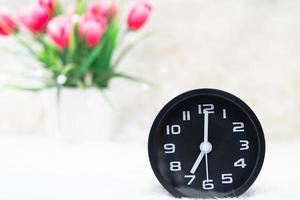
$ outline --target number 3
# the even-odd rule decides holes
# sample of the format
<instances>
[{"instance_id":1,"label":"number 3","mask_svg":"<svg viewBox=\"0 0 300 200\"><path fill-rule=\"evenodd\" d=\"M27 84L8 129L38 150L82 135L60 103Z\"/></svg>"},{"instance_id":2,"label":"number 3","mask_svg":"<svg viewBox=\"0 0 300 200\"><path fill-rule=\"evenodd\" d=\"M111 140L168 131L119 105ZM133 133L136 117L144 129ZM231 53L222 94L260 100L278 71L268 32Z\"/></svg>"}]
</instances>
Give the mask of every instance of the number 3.
<instances>
[{"instance_id":1,"label":"number 3","mask_svg":"<svg viewBox=\"0 0 300 200\"><path fill-rule=\"evenodd\" d=\"M240 149L241 151L246 150L250 149L249 148L249 141L245 140L240 140L241 145Z\"/></svg>"}]
</instances>

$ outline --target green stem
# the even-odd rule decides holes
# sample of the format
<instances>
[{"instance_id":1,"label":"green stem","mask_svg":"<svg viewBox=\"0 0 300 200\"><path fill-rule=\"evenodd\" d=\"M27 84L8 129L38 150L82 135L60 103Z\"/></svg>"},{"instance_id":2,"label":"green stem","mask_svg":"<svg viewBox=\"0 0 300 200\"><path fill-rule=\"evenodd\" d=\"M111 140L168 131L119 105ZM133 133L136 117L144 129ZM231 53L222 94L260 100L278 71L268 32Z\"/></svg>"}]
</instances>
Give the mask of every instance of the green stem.
<instances>
[{"instance_id":1,"label":"green stem","mask_svg":"<svg viewBox=\"0 0 300 200\"><path fill-rule=\"evenodd\" d=\"M136 77L122 73L114 72L113 75L114 77L118 77L130 80L136 82L140 83L144 83L151 86L155 87L158 86L154 83L150 81L137 77Z\"/></svg>"},{"instance_id":2,"label":"green stem","mask_svg":"<svg viewBox=\"0 0 300 200\"><path fill-rule=\"evenodd\" d=\"M22 90L26 91L37 92L45 89L54 87L54 85L49 85L42 87L33 88L29 87L25 87L21 86L8 84L5 84L1 86L1 89L9 89Z\"/></svg>"},{"instance_id":3,"label":"green stem","mask_svg":"<svg viewBox=\"0 0 300 200\"><path fill-rule=\"evenodd\" d=\"M38 58L38 54L24 41L16 34L14 34L14 35L16 39L29 53L33 56L37 58Z\"/></svg>"}]
</instances>

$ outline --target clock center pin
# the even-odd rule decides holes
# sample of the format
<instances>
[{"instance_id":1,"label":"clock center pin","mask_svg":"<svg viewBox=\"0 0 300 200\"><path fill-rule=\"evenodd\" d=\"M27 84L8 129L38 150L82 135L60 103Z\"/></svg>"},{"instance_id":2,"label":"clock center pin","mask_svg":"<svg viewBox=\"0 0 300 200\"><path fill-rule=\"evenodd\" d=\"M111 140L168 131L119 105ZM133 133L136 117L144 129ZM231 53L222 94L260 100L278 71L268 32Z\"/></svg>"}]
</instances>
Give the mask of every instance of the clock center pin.
<instances>
[{"instance_id":1,"label":"clock center pin","mask_svg":"<svg viewBox=\"0 0 300 200\"><path fill-rule=\"evenodd\" d=\"M206 153L210 153L212 149L212 144L209 142L203 142L200 144L200 148L201 152Z\"/></svg>"}]
</instances>

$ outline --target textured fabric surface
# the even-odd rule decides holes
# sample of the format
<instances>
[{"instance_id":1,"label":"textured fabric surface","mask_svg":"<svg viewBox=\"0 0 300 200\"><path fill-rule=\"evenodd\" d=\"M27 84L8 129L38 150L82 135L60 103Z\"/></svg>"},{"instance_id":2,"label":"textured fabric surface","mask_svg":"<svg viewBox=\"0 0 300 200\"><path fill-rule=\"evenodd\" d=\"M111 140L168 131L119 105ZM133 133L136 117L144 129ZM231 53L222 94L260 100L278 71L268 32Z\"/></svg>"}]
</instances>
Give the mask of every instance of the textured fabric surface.
<instances>
[{"instance_id":1,"label":"textured fabric surface","mask_svg":"<svg viewBox=\"0 0 300 200\"><path fill-rule=\"evenodd\" d=\"M0 139L0 199L11 200L75 200L124 199L154 200L163 199L174 199L160 185L153 174L148 160L146 143L123 143L119 142L78 144L69 144L37 138L25 138L21 139L2 137ZM265 162L261 173L257 180L248 192L241 197L243 199L256 200L299 199L299 183L300 175L299 171L300 157L300 140L296 141L269 141L267 144L267 150Z\"/></svg>"}]
</instances>

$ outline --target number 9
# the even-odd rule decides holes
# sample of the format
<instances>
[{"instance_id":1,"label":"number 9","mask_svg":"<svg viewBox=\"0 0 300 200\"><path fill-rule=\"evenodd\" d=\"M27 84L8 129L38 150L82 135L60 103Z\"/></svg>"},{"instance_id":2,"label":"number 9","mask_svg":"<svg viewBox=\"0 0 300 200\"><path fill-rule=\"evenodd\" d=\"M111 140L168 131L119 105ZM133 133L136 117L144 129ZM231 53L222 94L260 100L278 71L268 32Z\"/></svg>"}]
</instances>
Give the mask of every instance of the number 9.
<instances>
[{"instance_id":1,"label":"number 9","mask_svg":"<svg viewBox=\"0 0 300 200\"><path fill-rule=\"evenodd\" d=\"M169 143L168 144L164 144L164 150L166 151L163 151L167 154L175 153L175 144Z\"/></svg>"}]
</instances>

